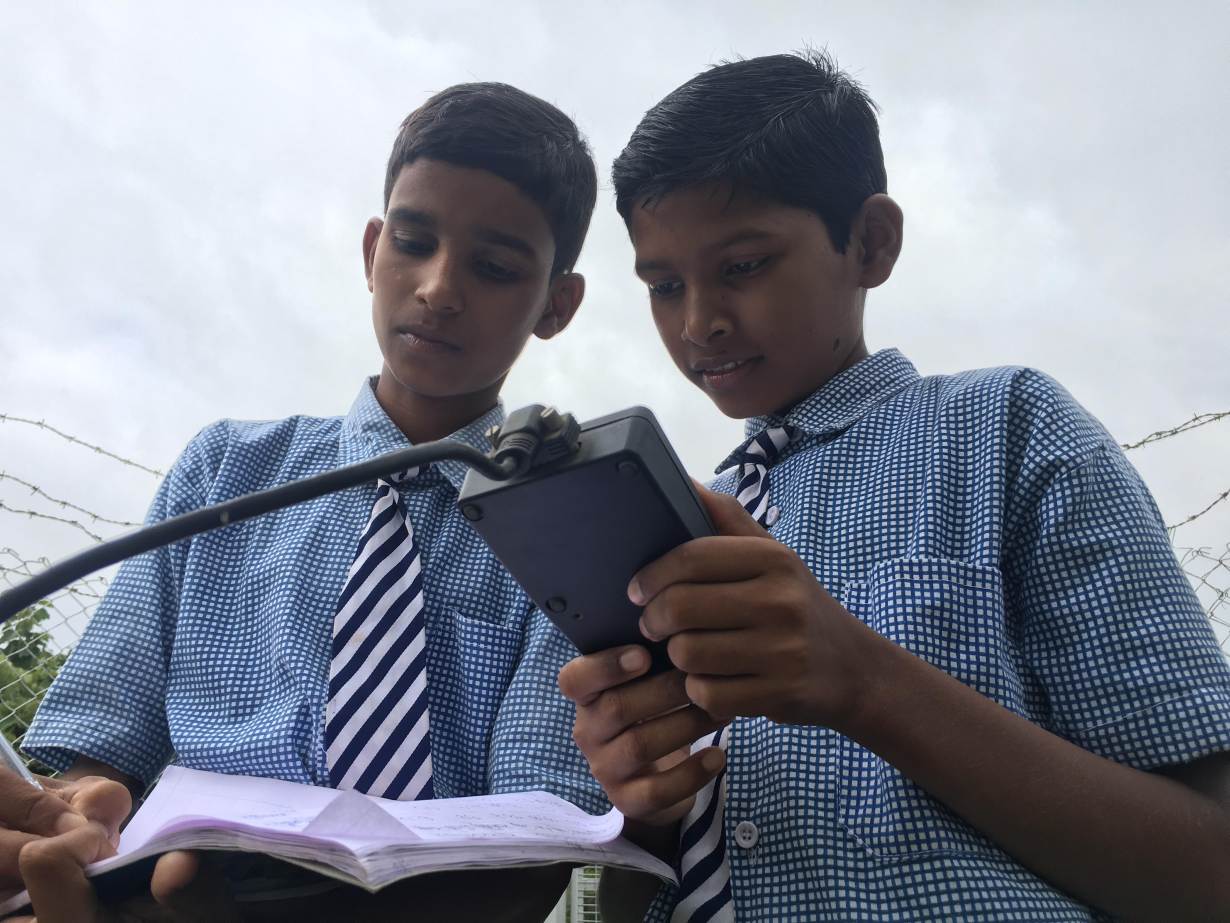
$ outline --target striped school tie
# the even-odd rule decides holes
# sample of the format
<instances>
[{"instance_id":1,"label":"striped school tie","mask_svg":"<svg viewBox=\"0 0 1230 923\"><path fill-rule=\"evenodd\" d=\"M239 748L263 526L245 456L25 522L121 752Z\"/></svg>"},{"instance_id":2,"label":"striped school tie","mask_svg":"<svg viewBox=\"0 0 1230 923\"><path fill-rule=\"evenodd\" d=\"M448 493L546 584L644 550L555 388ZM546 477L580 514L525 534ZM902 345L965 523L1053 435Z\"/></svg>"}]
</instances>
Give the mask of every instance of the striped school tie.
<instances>
[{"instance_id":1,"label":"striped school tie","mask_svg":"<svg viewBox=\"0 0 1230 923\"><path fill-rule=\"evenodd\" d=\"M735 456L739 467L739 480L735 495L747 512L759 523L767 528L773 527L780 511L769 503L769 477L768 470L778 459L783 449L798 437L798 429L792 426L769 427L748 441Z\"/></svg>"},{"instance_id":2,"label":"striped school tie","mask_svg":"<svg viewBox=\"0 0 1230 923\"><path fill-rule=\"evenodd\" d=\"M415 477L421 469L417 468L378 482L378 495L336 607L325 726L325 742L331 784L338 789L350 789L397 800L420 800L433 798L428 706L423 585L420 554L411 522L401 511L397 487Z\"/></svg>"},{"instance_id":3,"label":"striped school tie","mask_svg":"<svg viewBox=\"0 0 1230 923\"><path fill-rule=\"evenodd\" d=\"M679 855L679 896L670 923L733 923L735 916L724 823L724 805L726 794L726 772L724 768L716 778L697 794L695 802L682 822ZM735 457L739 467L736 497L743 506L762 526L770 527L778 520L779 510L769 502L769 469L778 459L783 449L799 435L795 427L784 426L767 428L745 444ZM707 735L692 746L693 753L712 745L727 750L731 730L728 724L713 735Z\"/></svg>"}]
</instances>

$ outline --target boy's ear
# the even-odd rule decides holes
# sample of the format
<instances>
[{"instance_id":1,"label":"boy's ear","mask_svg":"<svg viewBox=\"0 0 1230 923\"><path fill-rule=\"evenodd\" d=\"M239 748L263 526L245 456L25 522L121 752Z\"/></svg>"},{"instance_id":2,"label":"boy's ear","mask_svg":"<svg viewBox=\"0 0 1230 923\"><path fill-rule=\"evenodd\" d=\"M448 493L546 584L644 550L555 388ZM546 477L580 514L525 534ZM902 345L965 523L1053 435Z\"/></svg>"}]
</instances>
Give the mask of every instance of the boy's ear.
<instances>
[{"instance_id":1,"label":"boy's ear","mask_svg":"<svg viewBox=\"0 0 1230 923\"><path fill-rule=\"evenodd\" d=\"M368 222L364 231L362 244L365 273L369 292L374 291L373 278L373 268L376 248L383 228L383 220L377 217L372 217Z\"/></svg>"},{"instance_id":2,"label":"boy's ear","mask_svg":"<svg viewBox=\"0 0 1230 923\"><path fill-rule=\"evenodd\" d=\"M903 212L895 201L885 194L875 194L866 199L855 218L852 236L858 247L857 255L859 259L860 287L866 289L873 288L887 281L901 252L903 229Z\"/></svg>"},{"instance_id":3,"label":"boy's ear","mask_svg":"<svg viewBox=\"0 0 1230 923\"><path fill-rule=\"evenodd\" d=\"M577 273L562 273L550 283L547 307L534 328L534 335L544 340L552 338L568 326L580 305L585 293L585 278Z\"/></svg>"}]
</instances>

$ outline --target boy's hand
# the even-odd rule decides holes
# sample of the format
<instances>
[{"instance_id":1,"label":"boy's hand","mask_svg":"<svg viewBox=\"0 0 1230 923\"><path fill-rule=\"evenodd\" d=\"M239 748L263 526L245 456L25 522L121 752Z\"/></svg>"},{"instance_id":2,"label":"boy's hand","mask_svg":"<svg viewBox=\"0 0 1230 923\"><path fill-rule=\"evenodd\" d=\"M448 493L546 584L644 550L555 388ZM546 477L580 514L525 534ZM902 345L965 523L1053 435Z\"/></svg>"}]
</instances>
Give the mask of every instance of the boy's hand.
<instances>
[{"instance_id":1,"label":"boy's hand","mask_svg":"<svg viewBox=\"0 0 1230 923\"><path fill-rule=\"evenodd\" d=\"M696 793L722 769L725 756L714 747L689 755L690 743L721 726L688 701L682 674L675 670L644 678L651 661L647 649L630 645L580 657L563 666L558 681L563 694L577 704L574 739L611 801L628 819L656 826L672 825L686 813Z\"/></svg>"},{"instance_id":2,"label":"boy's hand","mask_svg":"<svg viewBox=\"0 0 1230 923\"><path fill-rule=\"evenodd\" d=\"M29 844L21 851L20 864L36 917L19 918L12 923L198 923L220 923L241 919L221 873L201 862L199 853L181 851L168 853L158 858L148 894L105 906L99 902L91 883L84 873L85 866L105 856L98 854L104 831L96 823L65 834Z\"/></svg>"},{"instance_id":3,"label":"boy's hand","mask_svg":"<svg viewBox=\"0 0 1230 923\"><path fill-rule=\"evenodd\" d=\"M762 715L781 723L826 725L841 730L858 708L866 651L881 638L831 598L793 550L771 538L732 497L698 489L719 535L688 541L642 569L629 585L629 598L645 608L641 623L642 633L652 640L668 639L669 658L685 675L686 699L723 722L738 715Z\"/></svg>"},{"instance_id":4,"label":"boy's hand","mask_svg":"<svg viewBox=\"0 0 1230 923\"><path fill-rule=\"evenodd\" d=\"M46 838L86 829L82 836L97 844L97 859L114 854L120 826L129 813L131 801L128 791L120 784L108 779L93 776L71 781L41 779L42 791L11 771L0 770L0 893L17 891L24 887L19 866L19 854L27 844Z\"/></svg>"}]
</instances>

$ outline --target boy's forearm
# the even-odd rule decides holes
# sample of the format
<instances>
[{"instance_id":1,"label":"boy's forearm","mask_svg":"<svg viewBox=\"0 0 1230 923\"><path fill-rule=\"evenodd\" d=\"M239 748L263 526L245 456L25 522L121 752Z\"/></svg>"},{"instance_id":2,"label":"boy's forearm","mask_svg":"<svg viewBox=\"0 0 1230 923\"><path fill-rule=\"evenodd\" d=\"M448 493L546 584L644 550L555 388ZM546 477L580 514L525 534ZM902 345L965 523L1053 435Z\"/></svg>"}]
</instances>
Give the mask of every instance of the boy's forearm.
<instances>
[{"instance_id":1,"label":"boy's forearm","mask_svg":"<svg viewBox=\"0 0 1230 923\"><path fill-rule=\"evenodd\" d=\"M1225 918L1230 910L1230 808L1170 778L1133 769L1091 753L1019 717L893 643L877 636L868 655L869 687L846 727L836 729L879 755L990 838L1035 873L1086 902L1116 914L1147 919Z\"/></svg>"},{"instance_id":2,"label":"boy's forearm","mask_svg":"<svg viewBox=\"0 0 1230 923\"><path fill-rule=\"evenodd\" d=\"M80 779L89 776L98 776L116 781L126 786L133 797L134 808L146 788L138 779L123 772L105 763L83 756L78 756L71 766L60 777L69 781Z\"/></svg>"}]
</instances>

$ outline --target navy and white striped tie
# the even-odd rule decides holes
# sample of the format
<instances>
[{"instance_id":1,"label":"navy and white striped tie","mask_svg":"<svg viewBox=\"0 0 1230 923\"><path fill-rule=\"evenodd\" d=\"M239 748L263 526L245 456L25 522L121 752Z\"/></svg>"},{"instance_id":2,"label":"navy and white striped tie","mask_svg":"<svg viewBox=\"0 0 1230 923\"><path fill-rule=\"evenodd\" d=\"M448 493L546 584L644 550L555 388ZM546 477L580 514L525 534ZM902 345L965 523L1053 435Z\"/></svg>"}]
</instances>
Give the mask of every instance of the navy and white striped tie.
<instances>
[{"instance_id":1,"label":"navy and white striped tie","mask_svg":"<svg viewBox=\"0 0 1230 923\"><path fill-rule=\"evenodd\" d=\"M378 495L338 602L334 622L324 740L332 785L397 800L419 800L433 798L428 705L423 586L419 549L411 522L401 511L397 487L418 475L418 467L378 483Z\"/></svg>"},{"instance_id":2,"label":"navy and white striped tie","mask_svg":"<svg viewBox=\"0 0 1230 923\"><path fill-rule=\"evenodd\" d=\"M730 868L726 847L724 808L726 793L726 772L725 768L716 778L697 794L694 804L682 822L679 855L679 896L670 923L732 923L735 919ZM795 427L783 426L767 428L745 444L735 457L740 467L736 497L743 506L762 526L771 527L777 520L780 510L769 501L769 469L778 459L783 449L799 435ZM731 730L728 724L713 735L707 735L692 746L693 753L713 745L727 750Z\"/></svg>"},{"instance_id":3,"label":"navy and white striped tie","mask_svg":"<svg viewBox=\"0 0 1230 923\"><path fill-rule=\"evenodd\" d=\"M799 436L797 428L792 426L768 427L748 441L736 455L740 470L736 497L755 521L768 528L774 525L778 516L778 508L769 504L769 479L768 470L778 459L783 449Z\"/></svg>"}]
</instances>

